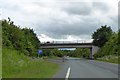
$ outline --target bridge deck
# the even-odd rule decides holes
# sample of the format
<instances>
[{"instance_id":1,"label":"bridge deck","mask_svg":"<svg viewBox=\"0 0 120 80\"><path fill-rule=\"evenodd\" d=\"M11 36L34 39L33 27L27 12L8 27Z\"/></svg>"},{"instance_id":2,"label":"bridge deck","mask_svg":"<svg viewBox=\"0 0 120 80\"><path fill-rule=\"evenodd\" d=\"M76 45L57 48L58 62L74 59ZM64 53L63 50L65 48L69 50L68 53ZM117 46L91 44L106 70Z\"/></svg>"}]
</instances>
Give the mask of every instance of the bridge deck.
<instances>
[{"instance_id":1,"label":"bridge deck","mask_svg":"<svg viewBox=\"0 0 120 80\"><path fill-rule=\"evenodd\" d=\"M45 44L41 44L41 48L76 48L80 47L87 48L91 48L93 44L91 43L43 43Z\"/></svg>"}]
</instances>

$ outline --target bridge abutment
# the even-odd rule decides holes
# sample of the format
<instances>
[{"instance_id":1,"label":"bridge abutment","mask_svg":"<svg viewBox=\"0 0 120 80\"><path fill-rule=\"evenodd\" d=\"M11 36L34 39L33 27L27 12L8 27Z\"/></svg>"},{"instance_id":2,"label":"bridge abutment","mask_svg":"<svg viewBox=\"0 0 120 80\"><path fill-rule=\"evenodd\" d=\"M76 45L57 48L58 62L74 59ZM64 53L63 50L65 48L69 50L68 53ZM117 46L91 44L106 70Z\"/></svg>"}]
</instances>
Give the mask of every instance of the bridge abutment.
<instances>
[{"instance_id":1,"label":"bridge abutment","mask_svg":"<svg viewBox=\"0 0 120 80\"><path fill-rule=\"evenodd\" d=\"M89 58L92 59L93 57L92 52L92 48L90 48L90 53Z\"/></svg>"},{"instance_id":2,"label":"bridge abutment","mask_svg":"<svg viewBox=\"0 0 120 80\"><path fill-rule=\"evenodd\" d=\"M97 46L92 46L92 51L91 49L92 54L91 52L92 56L91 58L95 58L93 56L99 49L99 47Z\"/></svg>"}]
</instances>

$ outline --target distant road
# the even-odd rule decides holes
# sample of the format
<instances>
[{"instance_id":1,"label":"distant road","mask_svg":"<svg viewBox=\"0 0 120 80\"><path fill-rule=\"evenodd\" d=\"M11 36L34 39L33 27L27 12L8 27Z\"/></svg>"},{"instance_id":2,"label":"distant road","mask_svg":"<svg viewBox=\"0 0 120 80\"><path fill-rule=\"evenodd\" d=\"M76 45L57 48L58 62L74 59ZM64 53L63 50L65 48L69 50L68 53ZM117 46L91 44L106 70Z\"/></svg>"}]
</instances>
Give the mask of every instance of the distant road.
<instances>
[{"instance_id":1,"label":"distant road","mask_svg":"<svg viewBox=\"0 0 120 80\"><path fill-rule=\"evenodd\" d=\"M66 58L67 60L61 64L61 68L58 73L53 77L56 78L65 78L67 76L69 78L118 78L118 65L116 64L114 64L102 62L91 60L82 59L78 58Z\"/></svg>"}]
</instances>

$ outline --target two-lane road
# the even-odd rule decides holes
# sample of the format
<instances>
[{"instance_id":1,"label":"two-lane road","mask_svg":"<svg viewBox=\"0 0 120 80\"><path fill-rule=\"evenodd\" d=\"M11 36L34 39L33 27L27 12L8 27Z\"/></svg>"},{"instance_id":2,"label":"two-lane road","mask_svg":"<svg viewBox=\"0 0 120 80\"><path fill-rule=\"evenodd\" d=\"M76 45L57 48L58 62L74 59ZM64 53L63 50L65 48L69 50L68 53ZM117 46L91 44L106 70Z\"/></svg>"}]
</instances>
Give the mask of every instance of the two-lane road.
<instances>
[{"instance_id":1,"label":"two-lane road","mask_svg":"<svg viewBox=\"0 0 120 80\"><path fill-rule=\"evenodd\" d=\"M61 69L59 71L54 77L55 78L66 78L66 76L69 78L118 78L118 65L116 64L114 64L102 62L91 60L82 59L78 58L67 58L67 60L61 65Z\"/></svg>"}]
</instances>

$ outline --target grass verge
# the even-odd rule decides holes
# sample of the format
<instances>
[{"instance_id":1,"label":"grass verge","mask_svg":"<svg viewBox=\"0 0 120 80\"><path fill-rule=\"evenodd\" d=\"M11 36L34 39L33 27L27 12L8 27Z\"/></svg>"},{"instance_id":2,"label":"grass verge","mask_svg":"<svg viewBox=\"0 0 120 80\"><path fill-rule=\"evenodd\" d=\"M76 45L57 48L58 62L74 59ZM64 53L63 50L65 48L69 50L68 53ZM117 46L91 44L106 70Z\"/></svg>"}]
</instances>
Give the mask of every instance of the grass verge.
<instances>
[{"instance_id":1,"label":"grass verge","mask_svg":"<svg viewBox=\"0 0 120 80\"><path fill-rule=\"evenodd\" d=\"M105 56L101 58L95 59L98 61L107 62L116 64L120 64L120 61L118 61L118 56L112 55L108 55L110 56Z\"/></svg>"},{"instance_id":2,"label":"grass verge","mask_svg":"<svg viewBox=\"0 0 120 80\"><path fill-rule=\"evenodd\" d=\"M57 72L59 68L58 64L55 64L51 62L47 62L41 59L31 59L31 58L24 55L15 50L14 50L3 48L3 58L2 62L3 60L2 68L3 66L2 72L3 70L2 77L5 78L52 78L53 75Z\"/></svg>"}]
</instances>

